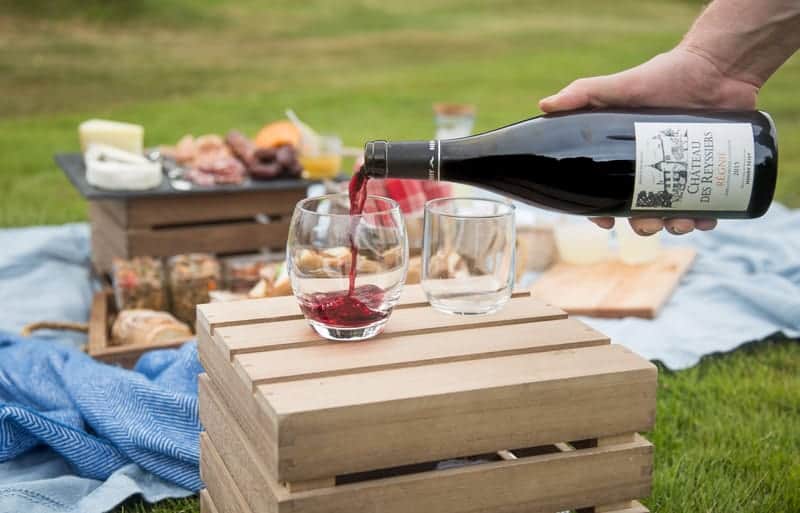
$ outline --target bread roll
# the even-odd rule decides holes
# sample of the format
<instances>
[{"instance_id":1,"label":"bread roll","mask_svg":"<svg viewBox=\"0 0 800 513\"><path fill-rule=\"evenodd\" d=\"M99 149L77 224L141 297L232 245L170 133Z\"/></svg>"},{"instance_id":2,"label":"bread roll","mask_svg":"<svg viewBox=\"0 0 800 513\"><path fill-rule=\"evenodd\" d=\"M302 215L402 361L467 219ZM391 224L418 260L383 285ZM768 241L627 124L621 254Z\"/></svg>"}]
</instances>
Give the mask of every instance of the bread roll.
<instances>
[{"instance_id":1,"label":"bread roll","mask_svg":"<svg viewBox=\"0 0 800 513\"><path fill-rule=\"evenodd\" d=\"M112 327L111 345L125 345L140 344L147 345L157 343L191 338L192 333L187 325L179 321L167 312L142 309L122 310L118 315Z\"/></svg>"}]
</instances>

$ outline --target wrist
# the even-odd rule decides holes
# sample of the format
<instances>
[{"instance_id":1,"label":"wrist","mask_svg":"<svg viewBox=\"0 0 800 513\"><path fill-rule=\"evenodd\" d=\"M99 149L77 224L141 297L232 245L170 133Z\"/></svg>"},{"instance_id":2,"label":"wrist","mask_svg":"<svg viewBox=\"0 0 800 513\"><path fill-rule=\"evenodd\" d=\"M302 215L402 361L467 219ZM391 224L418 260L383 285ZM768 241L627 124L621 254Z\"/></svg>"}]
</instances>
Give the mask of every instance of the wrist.
<instances>
[{"instance_id":1,"label":"wrist","mask_svg":"<svg viewBox=\"0 0 800 513\"><path fill-rule=\"evenodd\" d=\"M728 76L717 60L700 49L681 44L669 51L656 57L644 65L647 69L646 73L637 73L648 77L643 82L646 87L638 94L655 106L676 106L698 108L717 108L750 109L755 108L759 86L752 83Z\"/></svg>"},{"instance_id":2,"label":"wrist","mask_svg":"<svg viewBox=\"0 0 800 513\"><path fill-rule=\"evenodd\" d=\"M761 88L768 77L762 77L755 73L748 72L741 64L729 59L724 58L722 53L714 50L713 45L705 44L687 35L687 37L673 50L687 53L703 61L708 67L711 74L716 74L720 80L732 80L744 83L759 89Z\"/></svg>"}]
</instances>

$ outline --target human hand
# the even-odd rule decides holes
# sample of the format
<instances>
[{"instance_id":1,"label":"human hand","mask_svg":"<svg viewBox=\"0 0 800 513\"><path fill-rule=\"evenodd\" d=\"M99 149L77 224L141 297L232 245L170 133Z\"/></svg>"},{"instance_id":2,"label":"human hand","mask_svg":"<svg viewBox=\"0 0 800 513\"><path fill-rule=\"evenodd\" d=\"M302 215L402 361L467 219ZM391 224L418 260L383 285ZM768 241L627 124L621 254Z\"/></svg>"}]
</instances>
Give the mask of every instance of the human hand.
<instances>
[{"instance_id":1,"label":"human hand","mask_svg":"<svg viewBox=\"0 0 800 513\"><path fill-rule=\"evenodd\" d=\"M556 94L540 100L539 107L547 113L591 107L598 108L625 107L727 108L734 109L754 109L759 87L754 84L725 75L714 63L712 59L698 50L687 46L679 46L638 66L615 74L581 79L574 81ZM694 229L709 230L716 226L716 219L687 219L631 218L630 223L634 230L641 235L652 235L665 227L670 232L677 235L688 233ZM614 217L601 217L591 219L599 226L610 230L614 224Z\"/></svg>"}]
</instances>

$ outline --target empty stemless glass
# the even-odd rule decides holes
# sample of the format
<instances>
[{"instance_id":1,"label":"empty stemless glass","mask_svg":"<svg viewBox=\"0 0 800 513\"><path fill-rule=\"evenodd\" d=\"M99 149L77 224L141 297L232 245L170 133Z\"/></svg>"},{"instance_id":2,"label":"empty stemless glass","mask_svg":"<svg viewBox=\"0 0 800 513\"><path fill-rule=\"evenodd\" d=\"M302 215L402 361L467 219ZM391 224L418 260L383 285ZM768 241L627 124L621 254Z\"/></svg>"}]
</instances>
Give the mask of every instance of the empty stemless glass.
<instances>
[{"instance_id":1,"label":"empty stemless glass","mask_svg":"<svg viewBox=\"0 0 800 513\"><path fill-rule=\"evenodd\" d=\"M422 274L422 286L431 305L440 311L456 314L486 314L496 312L507 303L511 296L515 277L515 239L514 206L508 202L479 198L443 198L428 201L425 207Z\"/></svg>"},{"instance_id":2,"label":"empty stemless glass","mask_svg":"<svg viewBox=\"0 0 800 513\"><path fill-rule=\"evenodd\" d=\"M287 246L287 264L293 291L306 318L317 333L330 340L361 340L375 336L382 331L394 306L397 302L405 279L408 263L408 244L402 217L397 203L390 199L376 196L368 196L362 215L350 215L348 194L332 194L303 200L295 208L290 227ZM352 259L351 242L356 243L356 275L351 287L350 274Z\"/></svg>"}]
</instances>

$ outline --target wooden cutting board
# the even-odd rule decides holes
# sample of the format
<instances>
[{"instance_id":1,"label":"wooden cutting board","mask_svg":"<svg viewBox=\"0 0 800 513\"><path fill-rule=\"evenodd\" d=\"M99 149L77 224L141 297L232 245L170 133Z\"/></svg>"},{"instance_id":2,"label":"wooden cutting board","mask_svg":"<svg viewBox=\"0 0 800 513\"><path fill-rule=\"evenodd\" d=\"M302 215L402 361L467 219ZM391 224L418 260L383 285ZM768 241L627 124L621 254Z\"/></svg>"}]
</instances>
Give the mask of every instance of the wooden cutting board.
<instances>
[{"instance_id":1,"label":"wooden cutting board","mask_svg":"<svg viewBox=\"0 0 800 513\"><path fill-rule=\"evenodd\" d=\"M654 318L674 290L683 274L689 269L697 253L693 248L670 248L664 250L657 260L645 264L631 265L615 260L583 265L557 263L542 275L531 287L532 295L565 310L570 314L609 318L633 317Z\"/></svg>"}]
</instances>

